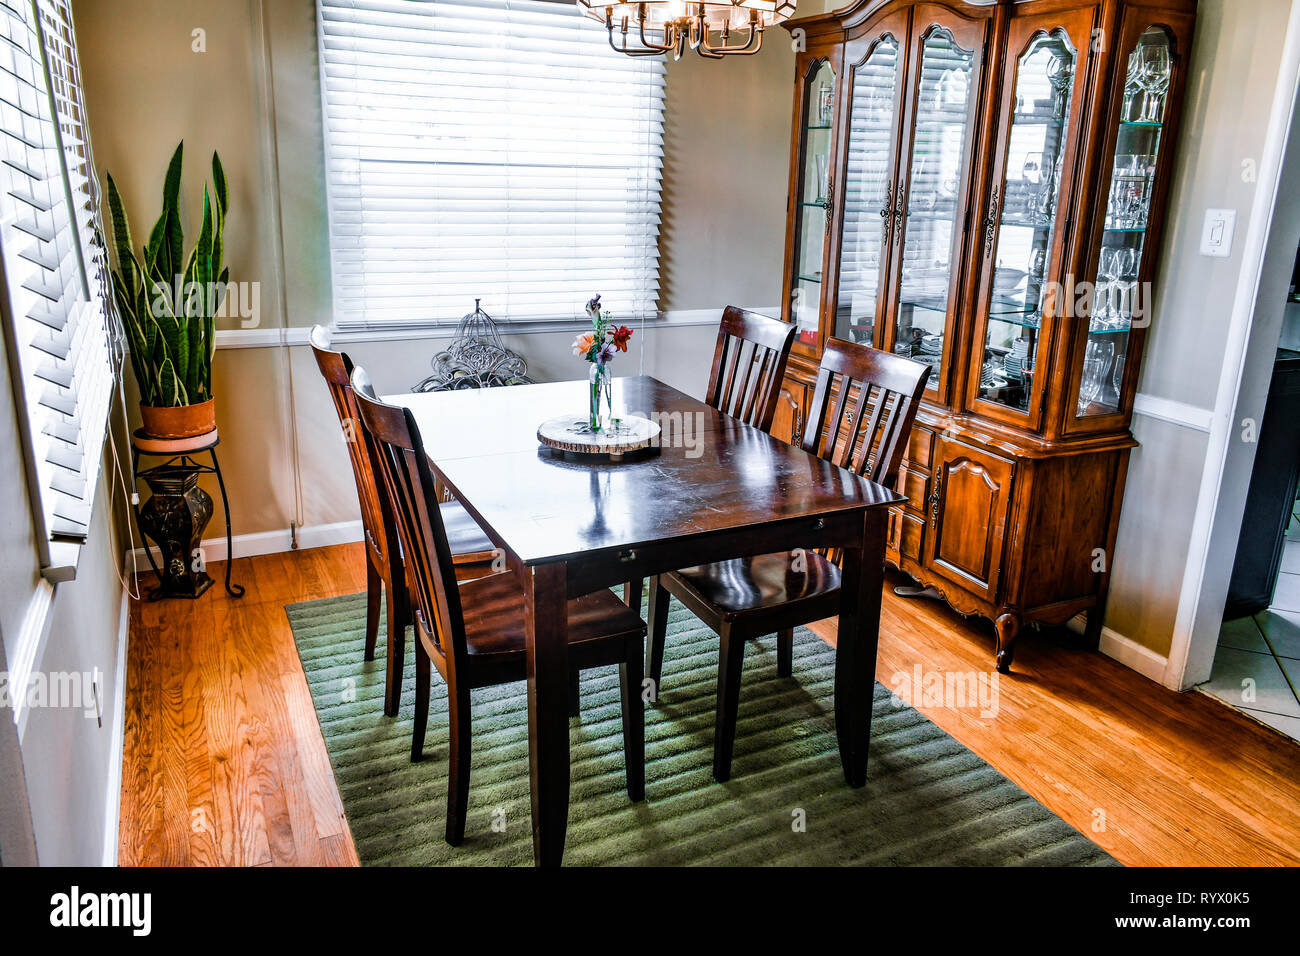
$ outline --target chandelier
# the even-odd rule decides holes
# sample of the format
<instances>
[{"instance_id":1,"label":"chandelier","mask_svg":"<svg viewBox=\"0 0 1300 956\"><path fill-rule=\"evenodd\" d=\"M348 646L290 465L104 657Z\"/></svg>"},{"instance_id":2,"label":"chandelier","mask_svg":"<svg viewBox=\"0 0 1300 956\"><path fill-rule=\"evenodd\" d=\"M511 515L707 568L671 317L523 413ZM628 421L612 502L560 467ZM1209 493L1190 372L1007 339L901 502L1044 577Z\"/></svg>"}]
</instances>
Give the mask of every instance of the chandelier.
<instances>
[{"instance_id":1,"label":"chandelier","mask_svg":"<svg viewBox=\"0 0 1300 956\"><path fill-rule=\"evenodd\" d=\"M797 0L648 0L641 2L601 2L597 0L576 0L586 15L605 24L611 48L631 56L653 56L670 53L678 60L689 48L708 58L722 58L727 55L747 55L757 53L761 47L764 28L787 20L795 11ZM620 43L615 40L616 30L620 35ZM629 32L633 41L629 47Z\"/></svg>"}]
</instances>

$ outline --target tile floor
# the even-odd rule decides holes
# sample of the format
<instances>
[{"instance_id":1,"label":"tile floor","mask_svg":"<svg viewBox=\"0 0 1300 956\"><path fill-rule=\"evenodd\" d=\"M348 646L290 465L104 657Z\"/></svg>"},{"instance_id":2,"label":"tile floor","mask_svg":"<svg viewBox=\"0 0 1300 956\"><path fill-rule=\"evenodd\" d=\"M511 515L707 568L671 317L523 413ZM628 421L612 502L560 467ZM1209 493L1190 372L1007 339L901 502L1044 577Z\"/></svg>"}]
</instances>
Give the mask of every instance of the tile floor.
<instances>
[{"instance_id":1,"label":"tile floor","mask_svg":"<svg viewBox=\"0 0 1300 956\"><path fill-rule=\"evenodd\" d=\"M1271 608L1254 616L1224 622L1211 679L1199 688L1300 742L1300 519L1293 518L1284 551L1281 572Z\"/></svg>"}]
</instances>

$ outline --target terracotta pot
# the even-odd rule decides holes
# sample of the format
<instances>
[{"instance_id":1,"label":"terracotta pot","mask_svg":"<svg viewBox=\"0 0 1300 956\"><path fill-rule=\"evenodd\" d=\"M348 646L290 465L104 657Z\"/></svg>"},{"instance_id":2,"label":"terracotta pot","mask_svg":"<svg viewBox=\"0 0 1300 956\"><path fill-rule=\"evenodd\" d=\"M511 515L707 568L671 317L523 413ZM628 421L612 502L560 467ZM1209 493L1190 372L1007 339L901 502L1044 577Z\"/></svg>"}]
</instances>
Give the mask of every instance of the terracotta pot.
<instances>
[{"instance_id":1,"label":"terracotta pot","mask_svg":"<svg viewBox=\"0 0 1300 956\"><path fill-rule=\"evenodd\" d=\"M191 437L208 433L216 428L215 415L215 398L201 403L172 407L153 407L140 405L144 431L151 437L162 439L175 439Z\"/></svg>"}]
</instances>

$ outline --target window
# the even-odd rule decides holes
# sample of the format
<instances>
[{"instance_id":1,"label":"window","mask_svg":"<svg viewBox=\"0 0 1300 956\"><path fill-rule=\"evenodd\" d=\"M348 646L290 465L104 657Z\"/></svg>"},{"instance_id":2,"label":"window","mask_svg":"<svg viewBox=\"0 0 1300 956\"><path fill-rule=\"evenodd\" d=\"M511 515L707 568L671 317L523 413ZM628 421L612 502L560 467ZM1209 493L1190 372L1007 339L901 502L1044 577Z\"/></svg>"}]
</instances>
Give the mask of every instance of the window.
<instances>
[{"instance_id":1,"label":"window","mask_svg":"<svg viewBox=\"0 0 1300 956\"><path fill-rule=\"evenodd\" d=\"M654 316L657 298L664 67L659 58L631 58L610 49L604 27L580 16L574 4L542 0L318 0L318 15L336 327L345 330L447 325L473 310L476 297L496 319L518 322L577 318L596 292L624 319Z\"/></svg>"},{"instance_id":2,"label":"window","mask_svg":"<svg viewBox=\"0 0 1300 956\"><path fill-rule=\"evenodd\" d=\"M0 306L17 405L24 411L29 485L41 501L34 503L44 566L50 566L50 541L83 542L87 535L114 381L106 307L107 271L68 0L0 0L0 225Z\"/></svg>"}]
</instances>

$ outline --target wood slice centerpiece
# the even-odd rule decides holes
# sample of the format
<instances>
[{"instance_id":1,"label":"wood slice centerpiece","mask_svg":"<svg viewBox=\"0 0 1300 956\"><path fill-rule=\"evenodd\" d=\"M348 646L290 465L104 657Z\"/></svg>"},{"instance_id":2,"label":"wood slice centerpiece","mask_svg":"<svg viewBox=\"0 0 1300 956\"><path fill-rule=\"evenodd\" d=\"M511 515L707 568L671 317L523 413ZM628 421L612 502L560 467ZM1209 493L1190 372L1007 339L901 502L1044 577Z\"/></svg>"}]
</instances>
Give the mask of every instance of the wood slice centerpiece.
<instances>
[{"instance_id":1,"label":"wood slice centerpiece","mask_svg":"<svg viewBox=\"0 0 1300 956\"><path fill-rule=\"evenodd\" d=\"M627 416L615 420L608 426L598 431L592 430L587 420L567 415L547 420L538 427L537 440L547 447L572 454L605 456L617 459L628 453L644 449L653 445L662 431L658 423L639 416Z\"/></svg>"}]
</instances>

